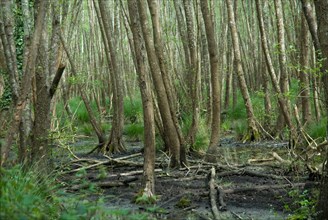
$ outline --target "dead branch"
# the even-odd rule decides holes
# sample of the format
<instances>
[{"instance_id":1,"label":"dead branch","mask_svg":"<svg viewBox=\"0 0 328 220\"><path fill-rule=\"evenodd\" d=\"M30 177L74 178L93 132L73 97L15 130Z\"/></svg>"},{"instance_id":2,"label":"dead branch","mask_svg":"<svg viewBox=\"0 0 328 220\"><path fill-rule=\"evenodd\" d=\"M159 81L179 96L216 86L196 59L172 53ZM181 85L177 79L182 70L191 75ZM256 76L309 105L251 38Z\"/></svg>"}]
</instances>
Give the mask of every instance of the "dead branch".
<instances>
[{"instance_id":1,"label":"dead branch","mask_svg":"<svg viewBox=\"0 0 328 220\"><path fill-rule=\"evenodd\" d=\"M212 167L210 173L210 179L209 183L210 193L210 201L212 209L213 214L215 219L217 220L221 219L220 216L220 214L216 204L216 200L217 192L215 186L215 169L216 168Z\"/></svg>"},{"instance_id":2,"label":"dead branch","mask_svg":"<svg viewBox=\"0 0 328 220\"><path fill-rule=\"evenodd\" d=\"M288 160L286 160L280 157L276 152L273 152L271 153L274 158L281 163L289 165L292 163Z\"/></svg>"},{"instance_id":3,"label":"dead branch","mask_svg":"<svg viewBox=\"0 0 328 220\"><path fill-rule=\"evenodd\" d=\"M224 192L222 187L217 184L215 184L216 188L218 191L219 203L220 205L219 210L221 211L225 211L227 210L227 206L223 199L224 197Z\"/></svg>"},{"instance_id":4,"label":"dead branch","mask_svg":"<svg viewBox=\"0 0 328 220\"><path fill-rule=\"evenodd\" d=\"M134 177L134 176L132 177L122 181L105 181L94 183L96 186L102 188L117 187L126 185L131 182L138 180L138 177ZM87 183L85 184L75 185L70 188L73 190L77 190L86 189L90 187L91 183Z\"/></svg>"},{"instance_id":5,"label":"dead branch","mask_svg":"<svg viewBox=\"0 0 328 220\"><path fill-rule=\"evenodd\" d=\"M272 189L279 189L291 187L303 187L306 185L318 185L321 183L315 182L311 182L307 183L294 183L293 185L289 184L275 185L265 185L250 187L239 188L231 189L225 189L224 192L226 194L240 193L244 192L253 191L260 191Z\"/></svg>"}]
</instances>

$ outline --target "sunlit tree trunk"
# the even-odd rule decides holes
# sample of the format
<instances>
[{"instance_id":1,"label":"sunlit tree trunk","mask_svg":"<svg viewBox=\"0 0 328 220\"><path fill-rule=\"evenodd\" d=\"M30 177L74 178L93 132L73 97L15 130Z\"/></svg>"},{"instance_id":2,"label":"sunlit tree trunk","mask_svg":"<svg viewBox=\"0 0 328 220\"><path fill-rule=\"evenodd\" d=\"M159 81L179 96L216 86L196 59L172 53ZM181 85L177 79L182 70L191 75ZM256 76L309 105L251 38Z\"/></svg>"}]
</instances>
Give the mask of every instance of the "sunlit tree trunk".
<instances>
[{"instance_id":1,"label":"sunlit tree trunk","mask_svg":"<svg viewBox=\"0 0 328 220\"><path fill-rule=\"evenodd\" d=\"M243 97L246 110L247 114L248 128L248 133L245 137L245 139L250 140L255 140L259 139L259 132L256 125L256 121L250 97L246 83L245 77L243 71L241 61L240 47L239 43L238 34L236 26L232 0L227 0L226 5L227 3L227 6L229 21L230 28L234 52L238 78L240 86L240 89Z\"/></svg>"},{"instance_id":2,"label":"sunlit tree trunk","mask_svg":"<svg viewBox=\"0 0 328 220\"><path fill-rule=\"evenodd\" d=\"M278 52L279 60L280 78L280 82L279 80L280 85L281 95L286 96L289 90L288 87L287 63L286 56L285 35L285 29L284 25L283 12L281 0L276 0L274 1L275 5L275 8L277 24L278 42ZM284 119L283 113L280 108L279 110L279 114L277 120L276 129L277 133L280 133L287 122ZM289 107L290 106L287 106L287 108L288 112L290 112ZM288 105L288 101L287 100L287 104Z\"/></svg>"},{"instance_id":3,"label":"sunlit tree trunk","mask_svg":"<svg viewBox=\"0 0 328 220\"><path fill-rule=\"evenodd\" d=\"M128 0L128 5L130 17L131 29L133 34L133 38L136 60L136 71L138 75L140 92L141 92L143 106L144 126L144 184L145 182L144 194L149 197L155 195L155 180L154 176L155 162L155 129L154 112L151 91L150 75L149 74L146 67L146 54L145 47L143 41L141 28L139 18L137 4L136 0Z\"/></svg>"},{"instance_id":4,"label":"sunlit tree trunk","mask_svg":"<svg viewBox=\"0 0 328 220\"><path fill-rule=\"evenodd\" d=\"M185 148L183 137L178 121L176 114L177 110L177 100L176 96L175 91L172 84L168 69L169 59L166 58L166 54L164 52L164 42L162 38L162 33L160 21L159 17L160 15L158 10L159 6L155 0L148 0L148 4L150 12L152 19L154 42L155 51L157 56L162 78L169 103L170 115L174 124L176 132L178 136L180 145L179 149L180 153L180 160L179 158L181 164L187 164Z\"/></svg>"}]
</instances>

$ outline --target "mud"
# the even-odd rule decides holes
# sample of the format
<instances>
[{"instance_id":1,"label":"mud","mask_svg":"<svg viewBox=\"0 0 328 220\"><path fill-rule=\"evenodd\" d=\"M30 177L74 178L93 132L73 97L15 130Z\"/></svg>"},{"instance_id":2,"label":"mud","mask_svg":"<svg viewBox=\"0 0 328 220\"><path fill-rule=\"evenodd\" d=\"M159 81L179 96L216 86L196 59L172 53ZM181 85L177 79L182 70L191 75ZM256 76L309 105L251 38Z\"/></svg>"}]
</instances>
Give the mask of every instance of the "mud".
<instances>
[{"instance_id":1,"label":"mud","mask_svg":"<svg viewBox=\"0 0 328 220\"><path fill-rule=\"evenodd\" d=\"M156 173L156 181L155 192L158 199L155 205L138 205L133 202L133 199L142 188L142 174L133 175L134 180L121 186L111 187L101 187L102 194L105 198L105 204L110 209L128 209L132 212L148 212L152 208L151 214L154 219L213 219L209 196L209 179L208 175L210 166L202 164L202 160L189 156L190 166L199 166L199 169L187 169L173 170L167 169L164 162L161 166L162 171ZM289 204L293 202L287 193L293 188L288 187L280 189L269 189L257 191L248 191L237 193L231 193L224 195L224 201L227 205L227 209L220 212L224 219L286 219L290 213L284 211L284 205ZM274 149L278 148L284 151L287 143L268 143L268 142L257 144L234 143L230 140L221 141L220 153L234 164L241 161L245 161L259 155L257 151L251 150L255 147L261 151L263 157L267 157L266 153ZM306 173L303 177L297 176L290 176L285 179L276 179L272 178L246 175L241 173L241 174L230 175L216 178L217 184L224 189L231 189L251 187L266 185L277 185L302 182L306 179ZM142 170L142 167L120 166L110 165L93 168L86 170L85 177L90 184L96 184L100 181L124 181L126 177L120 176L120 173L125 173L137 170ZM261 173L278 175L284 173L284 168L280 168L255 166L246 168ZM129 152L114 156L119 158L124 155L128 155L140 151L142 147L141 143L129 143L128 148ZM63 175L63 179L70 185L75 181L76 175ZM90 159L105 160L102 156L96 155L87 157ZM143 161L142 156L131 159L138 163ZM159 154L157 161L165 161L165 156ZM99 178L100 173L106 173L103 177ZM249 154L244 155L245 150L249 150ZM217 174L223 170L218 169ZM76 189L71 191L76 194ZM75 146L79 147L82 145L78 144ZM82 156L83 152L77 155Z\"/></svg>"}]
</instances>

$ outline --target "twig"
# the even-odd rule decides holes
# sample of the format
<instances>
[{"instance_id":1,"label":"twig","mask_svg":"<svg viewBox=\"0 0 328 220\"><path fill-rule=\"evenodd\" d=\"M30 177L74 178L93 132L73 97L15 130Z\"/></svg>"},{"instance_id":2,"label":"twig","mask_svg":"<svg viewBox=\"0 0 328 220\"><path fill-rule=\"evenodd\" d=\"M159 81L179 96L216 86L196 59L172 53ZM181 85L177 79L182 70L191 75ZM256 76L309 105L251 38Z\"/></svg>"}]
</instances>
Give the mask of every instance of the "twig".
<instances>
[{"instance_id":1,"label":"twig","mask_svg":"<svg viewBox=\"0 0 328 220\"><path fill-rule=\"evenodd\" d=\"M232 211L231 212L234 216L240 220L243 220L243 218L239 215Z\"/></svg>"}]
</instances>

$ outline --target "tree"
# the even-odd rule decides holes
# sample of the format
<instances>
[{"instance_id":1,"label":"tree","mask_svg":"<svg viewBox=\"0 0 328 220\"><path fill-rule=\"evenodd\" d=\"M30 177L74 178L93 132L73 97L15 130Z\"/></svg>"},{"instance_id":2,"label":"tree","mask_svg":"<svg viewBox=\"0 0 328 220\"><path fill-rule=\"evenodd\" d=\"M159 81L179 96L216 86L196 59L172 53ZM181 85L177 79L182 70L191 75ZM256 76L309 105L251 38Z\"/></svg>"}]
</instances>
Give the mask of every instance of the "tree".
<instances>
[{"instance_id":1,"label":"tree","mask_svg":"<svg viewBox=\"0 0 328 220\"><path fill-rule=\"evenodd\" d=\"M262 8L260 4L259 0L256 0L256 5L257 15L259 23L261 38L261 43L267 66L268 71L270 75L273 86L274 89L278 97L278 102L285 121L290 129L292 133L291 134L291 138L295 138L296 137L295 133L295 129L291 120L287 104L288 103L286 99L282 93L281 88L278 81L277 76L274 69L268 46L267 35L264 28L264 24L263 17Z\"/></svg>"},{"instance_id":2,"label":"tree","mask_svg":"<svg viewBox=\"0 0 328 220\"><path fill-rule=\"evenodd\" d=\"M213 20L209 9L207 0L203 0L205 1L201 1L201 8L203 16L205 26L208 45L208 51L210 55L211 72L212 100L212 107L211 136L206 158L206 160L212 162L216 162L217 147L219 141L220 135L220 128L221 106L221 90L219 69L218 50L216 41L215 37Z\"/></svg>"},{"instance_id":3,"label":"tree","mask_svg":"<svg viewBox=\"0 0 328 220\"><path fill-rule=\"evenodd\" d=\"M155 160L155 128L154 115L153 102L151 92L151 85L150 76L147 70L146 65L146 53L143 41L141 28L140 24L139 19L138 9L136 0L128 1L128 5L130 17L131 29L133 34L133 38L136 60L136 71L138 75L139 83L139 87L141 94L143 106L144 132L144 184L145 182L144 194L148 197L155 195L155 180L154 176Z\"/></svg>"},{"instance_id":4,"label":"tree","mask_svg":"<svg viewBox=\"0 0 328 220\"><path fill-rule=\"evenodd\" d=\"M192 11L193 5L191 0L184 0L184 7L185 15L187 30L187 37L188 41L187 42L189 51L190 61L189 65L187 66L189 74L189 96L191 97L192 109L192 122L187 135L186 141L192 146L194 145L197 132L198 128L199 114L199 102L200 80L199 61L197 51L197 40L194 22L194 17Z\"/></svg>"},{"instance_id":5,"label":"tree","mask_svg":"<svg viewBox=\"0 0 328 220\"><path fill-rule=\"evenodd\" d=\"M110 63L108 63L111 74L112 81L113 97L113 111L114 111L112 124L112 128L110 132L109 140L106 146L106 150L108 150L112 153L115 152L126 151L123 141L122 134L123 136L124 117L123 112L124 114L123 107L123 96L122 77L121 75L122 73L118 67L116 51L114 47L114 38L110 32L111 29L109 17L109 12L108 1L104 0L101 0L98 2L102 21L104 27L105 37L104 41L106 41L107 47L109 51L106 51L110 58Z\"/></svg>"},{"instance_id":6,"label":"tree","mask_svg":"<svg viewBox=\"0 0 328 220\"><path fill-rule=\"evenodd\" d=\"M138 2L139 16L148 57L148 61L150 68L155 89L158 100L158 105L160 113L162 120L164 131L164 141L167 141L166 145L169 146L170 154L171 156L172 154L170 166L175 167L179 167L182 161L180 160L185 158L184 155L180 155L181 147L181 143L179 138L179 134L173 118L173 117L177 117L171 113L170 104L168 96L167 89L164 84L163 79L162 73L163 69L160 68L160 57L156 54L154 42L157 42L157 47L161 42L159 32L155 32L159 29L159 20L156 3L158 2L154 1L150 2L150 6L148 6L152 8L152 20L154 36L154 41L151 39L150 32L148 25L146 13L146 2L143 0ZM186 152L182 152L183 154Z\"/></svg>"},{"instance_id":7,"label":"tree","mask_svg":"<svg viewBox=\"0 0 328 220\"><path fill-rule=\"evenodd\" d=\"M6 136L6 141L5 145L1 149L1 165L3 165L6 161L12 144L15 136L18 132L19 126L22 119L22 113L26 106L31 89L32 81L32 77L33 77L36 64L37 53L41 40L42 32L44 27L46 10L49 3L47 0L43 0L45 1L41 1L37 10L37 16L35 24L35 28L32 37L31 43L29 49L28 47L29 52L29 56L27 58L26 64L23 68L23 76L21 82L21 86L17 102L14 108L14 112L12 122Z\"/></svg>"},{"instance_id":8,"label":"tree","mask_svg":"<svg viewBox=\"0 0 328 220\"><path fill-rule=\"evenodd\" d=\"M245 139L250 140L255 140L259 139L259 133L258 129L256 125L256 121L253 108L248 90L246 83L245 77L242 66L241 61L241 57L239 41L236 25L234 12L233 7L232 0L227 0L226 4L227 4L228 15L229 19L230 30L232 39L234 53L235 57L235 61L237 69L237 73L240 86L240 88L243 98L247 114L248 128L248 133L245 138Z\"/></svg>"},{"instance_id":9,"label":"tree","mask_svg":"<svg viewBox=\"0 0 328 220\"><path fill-rule=\"evenodd\" d=\"M324 86L325 95L324 100L327 116L328 114L328 40L327 36L328 30L328 16L327 12L328 8L328 2L324 0L315 0L315 6L317 17L318 28L317 31L317 39L320 41L316 43L321 53L322 63L321 71L322 75L322 79ZM318 219L326 219L328 215L328 186L327 188L328 182L328 150L326 146L326 156L323 170L321 187L320 194L318 202L317 210L319 213ZM327 129L326 140L328 140L328 124L326 121L327 125ZM316 37L314 34L313 38L316 39Z\"/></svg>"}]
</instances>

